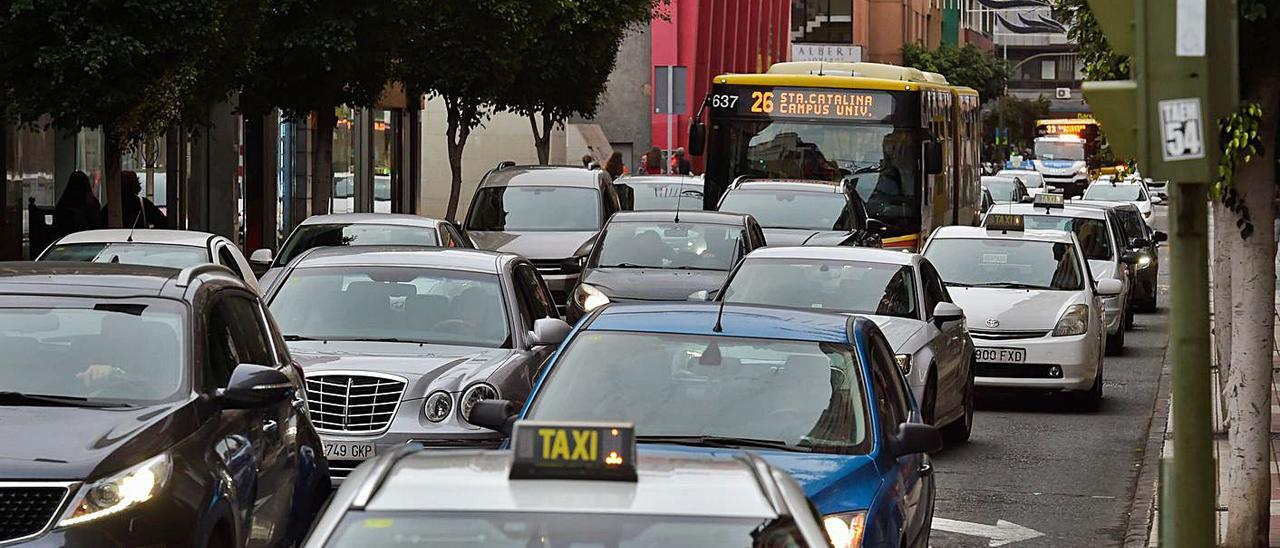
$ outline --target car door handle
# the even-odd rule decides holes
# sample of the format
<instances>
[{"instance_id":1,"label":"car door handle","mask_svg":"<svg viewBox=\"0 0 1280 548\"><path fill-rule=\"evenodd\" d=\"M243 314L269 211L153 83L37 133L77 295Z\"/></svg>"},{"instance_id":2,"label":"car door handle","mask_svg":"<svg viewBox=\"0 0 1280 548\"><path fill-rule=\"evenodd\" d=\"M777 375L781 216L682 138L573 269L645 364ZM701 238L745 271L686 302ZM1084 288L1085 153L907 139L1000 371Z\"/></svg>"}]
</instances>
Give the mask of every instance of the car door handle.
<instances>
[{"instance_id":1,"label":"car door handle","mask_svg":"<svg viewBox=\"0 0 1280 548\"><path fill-rule=\"evenodd\" d=\"M277 421L271 419L263 420L262 426L264 432L270 433L274 433L277 429L278 425Z\"/></svg>"},{"instance_id":2,"label":"car door handle","mask_svg":"<svg viewBox=\"0 0 1280 548\"><path fill-rule=\"evenodd\" d=\"M929 463L922 463L917 471L919 477L924 478L930 476L933 472L933 466Z\"/></svg>"}]
</instances>

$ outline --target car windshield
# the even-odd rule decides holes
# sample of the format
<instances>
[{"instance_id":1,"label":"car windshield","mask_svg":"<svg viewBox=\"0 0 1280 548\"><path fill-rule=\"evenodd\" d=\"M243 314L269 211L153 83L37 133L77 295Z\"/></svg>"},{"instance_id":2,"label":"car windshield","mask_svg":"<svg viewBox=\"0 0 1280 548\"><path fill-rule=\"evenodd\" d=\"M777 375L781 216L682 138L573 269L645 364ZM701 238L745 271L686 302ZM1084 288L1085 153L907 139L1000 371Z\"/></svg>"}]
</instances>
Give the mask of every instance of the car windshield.
<instances>
[{"instance_id":1,"label":"car windshield","mask_svg":"<svg viewBox=\"0 0 1280 548\"><path fill-rule=\"evenodd\" d=\"M576 336L551 369L526 417L539 420L585 420L634 422L639 437L708 437L770 441L792 450L840 453L865 452L869 444L863 386L856 359L848 346L830 343L631 332L589 331Z\"/></svg>"},{"instance_id":2,"label":"car windshield","mask_svg":"<svg viewBox=\"0 0 1280 548\"><path fill-rule=\"evenodd\" d=\"M725 289L724 300L731 303L745 303L913 318L918 318L914 275L911 267L871 262L797 259L749 259L739 268Z\"/></svg>"},{"instance_id":3,"label":"car windshield","mask_svg":"<svg viewBox=\"0 0 1280 548\"><path fill-rule=\"evenodd\" d=\"M0 400L16 398L15 393L30 396L48 396L48 405L60 401L90 405L124 404L133 405L170 401L178 397L184 385L186 364L184 307L178 303L159 299L113 299L100 301L60 298L7 297L0 299L0 391ZM42 405L41 401L34 399L26 402L0 401L0 405Z\"/></svg>"},{"instance_id":4,"label":"car windshield","mask_svg":"<svg viewBox=\"0 0 1280 548\"><path fill-rule=\"evenodd\" d=\"M728 191L719 207L720 211L753 215L763 228L786 228L816 230L840 230L849 228L848 199L843 194L831 192L810 192L787 190L758 190L740 189Z\"/></svg>"},{"instance_id":5,"label":"car windshield","mask_svg":"<svg viewBox=\"0 0 1280 548\"><path fill-rule=\"evenodd\" d=\"M741 227L719 224L629 222L615 222L609 224L606 228L598 257L593 266L604 268L613 267L638 268L660 268L728 271L731 267L740 249L743 231Z\"/></svg>"},{"instance_id":6,"label":"car windshield","mask_svg":"<svg viewBox=\"0 0 1280 548\"><path fill-rule=\"evenodd\" d=\"M1023 289L1044 289L1077 291L1083 289L1083 276L1079 260L1073 245L1068 243L1027 240L997 239L949 239L932 242L924 254L934 265L942 278L948 285L1003 287Z\"/></svg>"},{"instance_id":7,"label":"car windshield","mask_svg":"<svg viewBox=\"0 0 1280 548\"><path fill-rule=\"evenodd\" d=\"M484 187L478 192L470 210L467 229L475 231L597 231L602 225L600 195L598 190L590 188L540 186Z\"/></svg>"},{"instance_id":8,"label":"car windshield","mask_svg":"<svg viewBox=\"0 0 1280 548\"><path fill-rule=\"evenodd\" d=\"M388 341L472 346L497 348L509 345L508 321L498 276L493 274L401 267L298 268L285 279L269 307L287 339Z\"/></svg>"},{"instance_id":9,"label":"car windshield","mask_svg":"<svg viewBox=\"0 0 1280 548\"><path fill-rule=\"evenodd\" d=\"M1120 202L1145 201L1146 197L1140 185L1128 185L1094 184L1087 189L1083 197L1084 199L1090 200Z\"/></svg>"},{"instance_id":10,"label":"car windshield","mask_svg":"<svg viewBox=\"0 0 1280 548\"><path fill-rule=\"evenodd\" d=\"M1018 200L1016 184L1012 178L996 177L981 177L981 184L989 190L993 198L997 202L1013 202Z\"/></svg>"},{"instance_id":11,"label":"car windshield","mask_svg":"<svg viewBox=\"0 0 1280 548\"><path fill-rule=\"evenodd\" d=\"M1034 146L1035 157L1040 160L1065 160L1080 161L1084 159L1084 143L1073 141L1037 141Z\"/></svg>"},{"instance_id":12,"label":"car windshield","mask_svg":"<svg viewBox=\"0 0 1280 548\"><path fill-rule=\"evenodd\" d=\"M594 511L588 514L537 512L366 512L348 512L324 546L331 548L388 548L405 546L517 548L540 547L605 548L640 548L678 546L694 546L712 548L800 548L806 546L802 534L791 519L768 518L625 514L611 514Z\"/></svg>"},{"instance_id":13,"label":"car windshield","mask_svg":"<svg viewBox=\"0 0 1280 548\"><path fill-rule=\"evenodd\" d=\"M174 268L181 269L210 262L209 251L203 247L166 244L132 243L93 243L61 244L51 247L40 260L45 261L57 261L111 263Z\"/></svg>"},{"instance_id":14,"label":"car windshield","mask_svg":"<svg viewBox=\"0 0 1280 548\"><path fill-rule=\"evenodd\" d=\"M996 174L997 177L1016 177L1022 180L1025 187L1029 189L1034 188L1040 188L1044 186L1044 180L1042 175L1036 172L1026 171L1013 172L1005 170Z\"/></svg>"},{"instance_id":15,"label":"car windshield","mask_svg":"<svg viewBox=\"0 0 1280 548\"><path fill-rule=\"evenodd\" d=\"M672 210L676 209L693 210L702 210L704 197L703 185L699 183L687 183L683 185L677 182L650 183L646 182L633 182L621 178L615 186L629 186L633 191L633 210L639 211L646 210Z\"/></svg>"},{"instance_id":16,"label":"car windshield","mask_svg":"<svg viewBox=\"0 0 1280 548\"><path fill-rule=\"evenodd\" d=\"M1105 220L1062 216L1036 215L1024 215L1024 228L1029 229L1042 229L1065 230L1073 231L1079 241L1086 259L1091 260L1111 260L1114 255Z\"/></svg>"},{"instance_id":17,"label":"car windshield","mask_svg":"<svg viewBox=\"0 0 1280 548\"><path fill-rule=\"evenodd\" d=\"M326 224L304 225L298 228L281 249L277 264L284 265L304 252L315 247L361 246L390 245L435 247L439 245L438 236L435 229L430 227L397 225L336 223Z\"/></svg>"}]
</instances>

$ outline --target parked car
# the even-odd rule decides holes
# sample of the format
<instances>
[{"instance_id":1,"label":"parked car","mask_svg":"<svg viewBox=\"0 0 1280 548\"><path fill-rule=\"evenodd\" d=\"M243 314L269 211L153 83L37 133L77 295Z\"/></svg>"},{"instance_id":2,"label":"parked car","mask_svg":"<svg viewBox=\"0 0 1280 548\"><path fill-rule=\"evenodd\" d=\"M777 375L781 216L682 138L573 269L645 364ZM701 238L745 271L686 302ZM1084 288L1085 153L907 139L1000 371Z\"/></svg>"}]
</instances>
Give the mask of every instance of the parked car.
<instances>
[{"instance_id":1,"label":"parked car","mask_svg":"<svg viewBox=\"0 0 1280 548\"><path fill-rule=\"evenodd\" d=\"M621 209L619 197L608 174L602 171L575 167L521 166L505 163L484 175L477 189L465 222L466 231L480 249L513 253L527 257L541 272L557 303L565 303L576 284L598 234L607 219Z\"/></svg>"},{"instance_id":2,"label":"parked car","mask_svg":"<svg viewBox=\"0 0 1280 548\"><path fill-rule=\"evenodd\" d=\"M262 275L262 285L267 288L289 262L311 248L326 246L371 246L386 245L461 248L475 248L470 239L455 222L405 214L369 213L314 215L299 225L282 244L278 255L269 249L258 249L251 254L250 262L266 272Z\"/></svg>"},{"instance_id":3,"label":"parked car","mask_svg":"<svg viewBox=\"0 0 1280 548\"><path fill-rule=\"evenodd\" d=\"M574 323L589 311L611 302L683 301L696 292L711 293L719 290L731 270L747 253L766 244L763 231L750 215L693 210L680 212L670 211L621 212L614 215L606 225L567 306L567 318Z\"/></svg>"},{"instance_id":4,"label":"parked car","mask_svg":"<svg viewBox=\"0 0 1280 548\"><path fill-rule=\"evenodd\" d=\"M721 212L751 214L762 226L769 245L787 246L808 245L881 246L880 235L886 227L879 220L869 219L865 203L854 187L838 183L808 181L740 179L730 186L722 196L717 208Z\"/></svg>"},{"instance_id":5,"label":"parked car","mask_svg":"<svg viewBox=\"0 0 1280 548\"><path fill-rule=\"evenodd\" d=\"M225 237L202 232L177 230L149 229L130 230L126 229L105 229L76 232L54 242L40 254L36 261L58 261L114 263L175 268L180 269L207 263L223 265L229 269L256 293L260 291L259 282L249 263L235 244Z\"/></svg>"},{"instance_id":6,"label":"parked car","mask_svg":"<svg viewBox=\"0 0 1280 548\"><path fill-rule=\"evenodd\" d=\"M343 478L363 460L415 441L429 447L494 448L502 438L468 422L473 404L482 399L524 400L541 365L568 332L539 274L529 261L516 255L472 250L395 247L332 247L310 249L288 265L266 298L291 350L305 371L311 413L335 478Z\"/></svg>"},{"instance_id":7,"label":"parked car","mask_svg":"<svg viewBox=\"0 0 1280 548\"><path fill-rule=\"evenodd\" d=\"M0 450L0 490L4 495L0 544L28 543L41 546L190 546L221 548L297 545L330 492L329 475L317 435L304 408L302 376L256 292L232 272L213 264L174 269L120 264L0 263L0 382L0 438L7 440Z\"/></svg>"}]
</instances>

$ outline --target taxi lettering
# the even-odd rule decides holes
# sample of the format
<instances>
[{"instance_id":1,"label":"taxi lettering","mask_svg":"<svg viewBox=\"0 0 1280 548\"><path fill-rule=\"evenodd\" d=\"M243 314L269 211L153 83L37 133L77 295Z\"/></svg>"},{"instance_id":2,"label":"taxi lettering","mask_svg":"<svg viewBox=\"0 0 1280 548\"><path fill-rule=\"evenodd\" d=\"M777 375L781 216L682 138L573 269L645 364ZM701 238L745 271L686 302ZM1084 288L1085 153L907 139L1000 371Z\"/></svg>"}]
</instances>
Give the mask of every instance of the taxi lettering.
<instances>
[{"instance_id":1,"label":"taxi lettering","mask_svg":"<svg viewBox=\"0 0 1280 548\"><path fill-rule=\"evenodd\" d=\"M538 428L537 432L541 439L542 459L547 460L578 461L596 461L599 444L597 430L588 429Z\"/></svg>"}]
</instances>

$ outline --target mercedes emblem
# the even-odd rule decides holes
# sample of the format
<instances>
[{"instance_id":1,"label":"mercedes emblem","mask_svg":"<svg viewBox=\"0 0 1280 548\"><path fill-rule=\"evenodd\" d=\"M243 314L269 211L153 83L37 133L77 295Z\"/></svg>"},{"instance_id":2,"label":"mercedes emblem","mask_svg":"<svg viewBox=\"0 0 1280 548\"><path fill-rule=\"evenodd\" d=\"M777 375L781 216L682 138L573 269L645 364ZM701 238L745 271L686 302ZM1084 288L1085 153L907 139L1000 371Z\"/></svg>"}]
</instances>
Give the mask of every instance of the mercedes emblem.
<instances>
[{"instance_id":1,"label":"mercedes emblem","mask_svg":"<svg viewBox=\"0 0 1280 548\"><path fill-rule=\"evenodd\" d=\"M985 323L987 327L994 328L999 327L1000 323L997 319L991 318L987 319Z\"/></svg>"}]
</instances>

